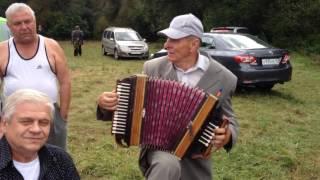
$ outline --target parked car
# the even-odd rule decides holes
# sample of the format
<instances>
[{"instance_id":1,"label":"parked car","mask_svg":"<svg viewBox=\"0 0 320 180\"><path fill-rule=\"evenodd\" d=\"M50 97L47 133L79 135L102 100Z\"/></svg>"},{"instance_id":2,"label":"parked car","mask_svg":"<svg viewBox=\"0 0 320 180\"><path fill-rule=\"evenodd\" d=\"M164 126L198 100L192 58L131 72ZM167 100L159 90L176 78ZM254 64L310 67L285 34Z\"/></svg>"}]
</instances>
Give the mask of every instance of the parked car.
<instances>
[{"instance_id":1,"label":"parked car","mask_svg":"<svg viewBox=\"0 0 320 180\"><path fill-rule=\"evenodd\" d=\"M139 33L134 30L130 28L113 27L109 27L104 30L102 36L102 51L103 55L113 55L115 59L118 59L122 57L126 58L130 58L132 57L136 58L147 59L149 56L149 50L148 45L145 41L139 34Z\"/></svg>"},{"instance_id":2,"label":"parked car","mask_svg":"<svg viewBox=\"0 0 320 180\"><path fill-rule=\"evenodd\" d=\"M0 17L0 42L8 39L11 37L11 33L9 28L8 27L6 23L8 21L4 18Z\"/></svg>"},{"instance_id":3,"label":"parked car","mask_svg":"<svg viewBox=\"0 0 320 180\"><path fill-rule=\"evenodd\" d=\"M248 34L232 33L222 32L224 33L204 33L200 50L207 53L215 60L222 64L238 77L238 86L243 87L254 86L266 90L270 90L276 83L284 83L291 80L292 71L292 67L290 63L290 56L288 50L276 48L270 45L254 36ZM152 58L154 58L166 55L166 50L161 50L153 55Z\"/></svg>"},{"instance_id":4,"label":"parked car","mask_svg":"<svg viewBox=\"0 0 320 180\"><path fill-rule=\"evenodd\" d=\"M224 26L226 27L214 27L209 31L212 32L227 32L242 33L246 33L250 34L250 32L248 28L246 27L229 26L228 26Z\"/></svg>"}]
</instances>

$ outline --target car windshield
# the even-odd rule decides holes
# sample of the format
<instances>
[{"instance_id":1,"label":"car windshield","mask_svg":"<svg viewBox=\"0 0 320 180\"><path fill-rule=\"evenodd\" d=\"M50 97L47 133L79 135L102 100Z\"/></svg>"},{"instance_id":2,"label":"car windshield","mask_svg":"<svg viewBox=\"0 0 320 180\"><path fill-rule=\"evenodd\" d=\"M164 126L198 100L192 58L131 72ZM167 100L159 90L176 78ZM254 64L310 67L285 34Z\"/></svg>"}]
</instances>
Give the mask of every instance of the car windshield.
<instances>
[{"instance_id":1,"label":"car windshield","mask_svg":"<svg viewBox=\"0 0 320 180\"><path fill-rule=\"evenodd\" d=\"M259 49L272 47L270 45L263 41L255 37L250 35L234 34L220 34L218 35L217 35L227 49Z\"/></svg>"},{"instance_id":2,"label":"car windshield","mask_svg":"<svg viewBox=\"0 0 320 180\"><path fill-rule=\"evenodd\" d=\"M115 39L118 41L141 41L141 38L137 33L133 32L116 32L115 35Z\"/></svg>"}]
</instances>

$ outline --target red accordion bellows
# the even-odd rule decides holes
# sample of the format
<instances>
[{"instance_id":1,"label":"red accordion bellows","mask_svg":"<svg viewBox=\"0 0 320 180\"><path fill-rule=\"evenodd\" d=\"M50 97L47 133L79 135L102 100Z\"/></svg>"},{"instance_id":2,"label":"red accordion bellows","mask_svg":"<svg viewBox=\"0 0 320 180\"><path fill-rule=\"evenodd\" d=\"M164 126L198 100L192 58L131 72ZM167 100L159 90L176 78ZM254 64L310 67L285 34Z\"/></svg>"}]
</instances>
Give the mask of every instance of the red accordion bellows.
<instances>
[{"instance_id":1,"label":"red accordion bellows","mask_svg":"<svg viewBox=\"0 0 320 180\"><path fill-rule=\"evenodd\" d=\"M192 122L198 108L202 102L205 96L204 92L197 89L193 89L185 85L165 80L153 79L149 79L147 89L148 94L146 98L146 106L143 129L141 145L144 146L157 149L162 149L167 150L174 149L175 143L181 138L180 136L185 132L188 125Z\"/></svg>"},{"instance_id":2,"label":"red accordion bellows","mask_svg":"<svg viewBox=\"0 0 320 180\"><path fill-rule=\"evenodd\" d=\"M198 88L193 88L178 82L174 81L153 78L149 78L143 74L130 77L117 81L117 92L119 95L119 104L117 109L114 114L112 126L112 134L115 134L117 143L125 146L138 145L147 148L171 152L181 158L187 150L201 128L214 105L217 99L213 96L206 93Z\"/></svg>"}]
</instances>

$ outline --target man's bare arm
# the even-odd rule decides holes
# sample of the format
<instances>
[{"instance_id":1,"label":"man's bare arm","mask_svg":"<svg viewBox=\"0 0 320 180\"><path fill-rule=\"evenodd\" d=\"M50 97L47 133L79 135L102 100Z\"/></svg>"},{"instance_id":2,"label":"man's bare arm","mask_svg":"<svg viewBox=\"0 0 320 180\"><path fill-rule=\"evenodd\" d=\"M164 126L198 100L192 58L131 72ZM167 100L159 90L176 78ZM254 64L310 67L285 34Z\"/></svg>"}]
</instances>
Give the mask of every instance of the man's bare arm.
<instances>
[{"instance_id":1,"label":"man's bare arm","mask_svg":"<svg viewBox=\"0 0 320 180\"><path fill-rule=\"evenodd\" d=\"M60 98L60 113L62 117L63 117L66 121L68 117L68 113L71 99L71 82L68 65L67 62L63 49L61 47L55 40L51 39L47 39L47 41L46 45L48 46L48 50L49 58L51 59L51 63L55 63L53 65L55 66L54 70L56 73L59 84L60 90L59 88Z\"/></svg>"},{"instance_id":2,"label":"man's bare arm","mask_svg":"<svg viewBox=\"0 0 320 180\"><path fill-rule=\"evenodd\" d=\"M0 55L1 53L0 58L0 75L1 79L2 79L5 73L5 71L8 61L8 41L4 41L0 42ZM2 84L2 81L1 82Z\"/></svg>"}]
</instances>

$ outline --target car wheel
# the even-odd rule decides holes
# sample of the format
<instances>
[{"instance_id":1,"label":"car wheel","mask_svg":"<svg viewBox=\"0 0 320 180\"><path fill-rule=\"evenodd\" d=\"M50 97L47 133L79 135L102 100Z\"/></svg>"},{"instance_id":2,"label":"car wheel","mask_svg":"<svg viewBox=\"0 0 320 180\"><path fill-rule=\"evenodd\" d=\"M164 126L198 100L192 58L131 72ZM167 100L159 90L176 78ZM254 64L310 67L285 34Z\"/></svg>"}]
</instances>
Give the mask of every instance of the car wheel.
<instances>
[{"instance_id":1,"label":"car wheel","mask_svg":"<svg viewBox=\"0 0 320 180\"><path fill-rule=\"evenodd\" d=\"M107 52L106 52L104 47L102 45L102 55L106 56L107 54Z\"/></svg>"},{"instance_id":2,"label":"car wheel","mask_svg":"<svg viewBox=\"0 0 320 180\"><path fill-rule=\"evenodd\" d=\"M118 50L116 48L114 51L114 59L118 60L119 58Z\"/></svg>"},{"instance_id":3,"label":"car wheel","mask_svg":"<svg viewBox=\"0 0 320 180\"><path fill-rule=\"evenodd\" d=\"M256 87L261 90L266 91L270 91L274 86L274 84L260 84L262 85L257 85Z\"/></svg>"},{"instance_id":4,"label":"car wheel","mask_svg":"<svg viewBox=\"0 0 320 180\"><path fill-rule=\"evenodd\" d=\"M146 56L142 59L146 60L149 59L149 56Z\"/></svg>"},{"instance_id":5,"label":"car wheel","mask_svg":"<svg viewBox=\"0 0 320 180\"><path fill-rule=\"evenodd\" d=\"M146 56L142 56L138 58L141 60L146 60L148 58Z\"/></svg>"}]
</instances>

